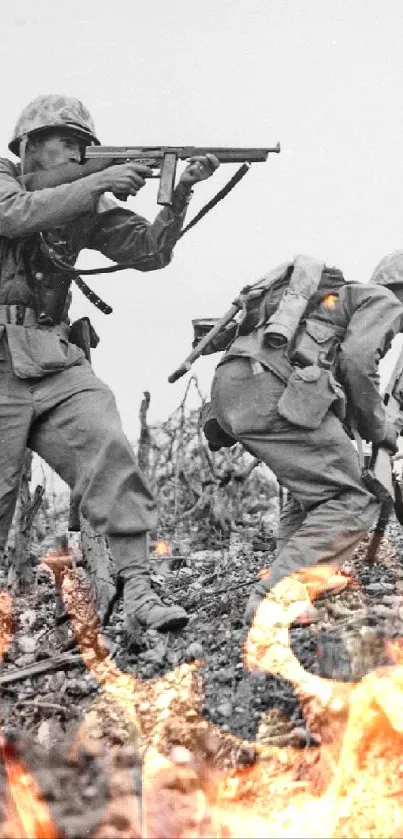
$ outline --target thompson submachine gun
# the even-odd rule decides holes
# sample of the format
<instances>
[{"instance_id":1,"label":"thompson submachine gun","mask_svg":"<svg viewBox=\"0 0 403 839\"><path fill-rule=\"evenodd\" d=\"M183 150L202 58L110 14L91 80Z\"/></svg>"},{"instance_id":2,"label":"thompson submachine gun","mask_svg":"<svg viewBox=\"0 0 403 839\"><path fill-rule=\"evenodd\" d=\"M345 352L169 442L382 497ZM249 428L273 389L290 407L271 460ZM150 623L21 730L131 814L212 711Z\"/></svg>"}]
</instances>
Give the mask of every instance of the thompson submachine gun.
<instances>
[{"instance_id":1,"label":"thompson submachine gun","mask_svg":"<svg viewBox=\"0 0 403 839\"><path fill-rule=\"evenodd\" d=\"M155 176L160 178L160 182L157 200L157 204L165 206L171 206L176 172L177 161L205 155L209 153L214 154L221 163L242 163L248 168L251 163L266 161L270 153L280 153L280 142L274 147L267 148L190 146L88 146L85 150L85 160L98 159L110 159L116 161L135 162L145 164L151 168L160 170L160 174Z\"/></svg>"}]
</instances>

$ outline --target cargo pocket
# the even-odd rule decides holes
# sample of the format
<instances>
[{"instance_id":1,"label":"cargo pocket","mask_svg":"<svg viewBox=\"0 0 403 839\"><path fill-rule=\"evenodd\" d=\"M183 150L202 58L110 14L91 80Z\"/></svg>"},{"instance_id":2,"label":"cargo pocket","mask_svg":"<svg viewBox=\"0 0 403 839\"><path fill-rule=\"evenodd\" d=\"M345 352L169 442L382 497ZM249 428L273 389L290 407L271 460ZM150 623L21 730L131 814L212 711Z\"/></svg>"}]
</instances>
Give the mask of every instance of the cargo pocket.
<instances>
[{"instance_id":1,"label":"cargo pocket","mask_svg":"<svg viewBox=\"0 0 403 839\"><path fill-rule=\"evenodd\" d=\"M343 327L308 318L301 329L301 332L297 334L292 354L292 362L305 365L315 365L321 360L332 359L335 351L344 338L345 330Z\"/></svg>"},{"instance_id":2,"label":"cargo pocket","mask_svg":"<svg viewBox=\"0 0 403 839\"><path fill-rule=\"evenodd\" d=\"M13 371L18 378L35 378L64 369L78 363L84 356L81 350L69 343L60 330L30 328L14 325L6 325L8 343Z\"/></svg>"},{"instance_id":3,"label":"cargo pocket","mask_svg":"<svg viewBox=\"0 0 403 839\"><path fill-rule=\"evenodd\" d=\"M277 408L278 401L284 391L285 385L269 370L252 375L250 359L238 359L217 368L212 387L211 398L213 412L220 424L228 434L241 438L244 434L260 432L272 432L284 426L284 422L278 413Z\"/></svg>"},{"instance_id":4,"label":"cargo pocket","mask_svg":"<svg viewBox=\"0 0 403 839\"><path fill-rule=\"evenodd\" d=\"M318 428L332 405L338 398L333 385L334 380L330 371L317 365L312 365L305 368L294 370L290 377L285 391L278 404L278 413L291 424L310 430L314 430Z\"/></svg>"}]
</instances>

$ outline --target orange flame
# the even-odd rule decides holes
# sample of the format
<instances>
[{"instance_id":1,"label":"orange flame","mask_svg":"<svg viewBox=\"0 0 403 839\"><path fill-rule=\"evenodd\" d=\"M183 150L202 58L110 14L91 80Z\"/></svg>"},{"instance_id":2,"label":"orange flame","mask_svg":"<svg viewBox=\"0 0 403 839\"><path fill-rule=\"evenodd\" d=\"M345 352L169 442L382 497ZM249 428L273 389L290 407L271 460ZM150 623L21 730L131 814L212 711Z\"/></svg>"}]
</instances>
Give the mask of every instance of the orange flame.
<instances>
[{"instance_id":1,"label":"orange flame","mask_svg":"<svg viewBox=\"0 0 403 839\"><path fill-rule=\"evenodd\" d=\"M338 295L334 293L331 293L322 298L321 302L325 307L329 309L333 309L336 307L338 299Z\"/></svg>"},{"instance_id":2,"label":"orange flame","mask_svg":"<svg viewBox=\"0 0 403 839\"><path fill-rule=\"evenodd\" d=\"M181 778L181 770L173 762L166 782L169 805L173 788L178 790L177 808L181 811L180 793L185 789L194 790L192 820L180 828L179 812L175 818L176 829L171 835L179 839L183 836L270 837L313 837L397 836L403 822L403 812L399 802L400 764L395 763L395 787L389 795L388 762L392 758L400 761L403 750L403 725L400 721L400 710L403 705L403 668L391 668L387 677L374 670L357 685L320 678L306 671L290 649L289 627L323 591L339 591L352 581L329 564L300 571L277 584L259 607L245 645L245 666L278 675L292 682L298 695L308 727L322 738L320 746L305 750L290 747L257 747L262 759L246 769L222 773L210 802L194 780ZM142 683L132 675L120 672L110 657L86 646L74 615L82 589L75 572L70 571L64 581L63 593L87 666L98 681L104 694L118 705L139 736L147 742L144 767L144 793L143 828L150 839L160 835L152 825L158 824L158 810L163 808L165 771L161 770L160 746L175 717L193 719L194 724L202 723L205 731L217 732L216 728L201 717L192 688L192 675L201 664L182 665L151 685ZM379 811L369 819L369 800L363 813L357 816L359 797L382 802ZM144 730L141 709L145 698L153 703L153 726ZM74 608L65 588L69 576L74 596ZM373 764L378 768L374 776L370 768ZM384 766L381 783L378 769ZM347 832L339 832L345 822Z\"/></svg>"},{"instance_id":3,"label":"orange flame","mask_svg":"<svg viewBox=\"0 0 403 839\"><path fill-rule=\"evenodd\" d=\"M0 741L0 749L8 783L8 787L5 805L6 824L2 829L2 835L10 839L59 839L60 834L57 832L46 806L42 803L38 788L32 776L24 767L17 757L11 745ZM0 659L9 647L12 631L12 618L11 599L7 593L0 591Z\"/></svg>"},{"instance_id":4,"label":"orange flame","mask_svg":"<svg viewBox=\"0 0 403 839\"><path fill-rule=\"evenodd\" d=\"M307 749L256 745L260 760L244 769L222 771L217 779L211 770L212 792L208 790L197 770L160 757L176 717L182 734L184 719L217 737L223 733L201 716L199 697L194 690L194 676L202 663L181 665L159 680L143 683L132 674L121 672L110 656L102 638L88 583L77 569L66 569L61 583L63 596L85 664L101 686L99 695L87 713L87 723L95 712L100 697L118 706L138 742L145 743L143 835L157 838L158 811L172 807L172 801L181 801L171 836L262 837L357 837L400 837L403 824L403 778L401 770L403 751L403 640L388 642L388 651L396 665L372 671L358 683L346 683L318 677L305 670L290 648L289 627L323 591L338 592L353 581L328 564L306 569L278 583L259 606L244 648L245 667L284 677L294 685L308 729L320 736L320 745ZM58 835L32 779L21 764L13 759L7 768L12 800L22 823L20 836L57 839ZM184 827L180 816L184 795L191 801L192 812ZM141 709L152 706L152 725ZM27 820L26 809L36 822ZM172 799L173 791L178 793L180 799ZM85 737L85 723L80 734Z\"/></svg>"},{"instance_id":5,"label":"orange flame","mask_svg":"<svg viewBox=\"0 0 403 839\"><path fill-rule=\"evenodd\" d=\"M161 539L157 541L154 550L154 555L157 557L161 557L170 556L172 552L169 543L165 540Z\"/></svg>"},{"instance_id":6,"label":"orange flame","mask_svg":"<svg viewBox=\"0 0 403 839\"><path fill-rule=\"evenodd\" d=\"M5 806L6 818L6 824L3 829L3 834L9 839L60 839L61 835L54 824L47 807L43 802L37 785L33 777L18 758L11 747L3 744L2 749L3 758L8 782L8 799Z\"/></svg>"}]
</instances>

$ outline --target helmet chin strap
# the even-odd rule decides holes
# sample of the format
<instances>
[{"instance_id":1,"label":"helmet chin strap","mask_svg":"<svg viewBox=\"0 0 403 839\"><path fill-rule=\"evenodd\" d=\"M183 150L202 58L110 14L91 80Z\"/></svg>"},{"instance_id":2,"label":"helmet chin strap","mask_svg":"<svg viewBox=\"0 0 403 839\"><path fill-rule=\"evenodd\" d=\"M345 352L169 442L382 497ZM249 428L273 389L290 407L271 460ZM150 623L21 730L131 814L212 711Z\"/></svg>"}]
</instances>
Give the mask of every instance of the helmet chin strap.
<instances>
[{"instance_id":1,"label":"helmet chin strap","mask_svg":"<svg viewBox=\"0 0 403 839\"><path fill-rule=\"evenodd\" d=\"M28 141L28 135L24 135L21 139L19 145L19 155L21 163L21 175L25 175L24 168L25 170L26 153L26 149Z\"/></svg>"}]
</instances>

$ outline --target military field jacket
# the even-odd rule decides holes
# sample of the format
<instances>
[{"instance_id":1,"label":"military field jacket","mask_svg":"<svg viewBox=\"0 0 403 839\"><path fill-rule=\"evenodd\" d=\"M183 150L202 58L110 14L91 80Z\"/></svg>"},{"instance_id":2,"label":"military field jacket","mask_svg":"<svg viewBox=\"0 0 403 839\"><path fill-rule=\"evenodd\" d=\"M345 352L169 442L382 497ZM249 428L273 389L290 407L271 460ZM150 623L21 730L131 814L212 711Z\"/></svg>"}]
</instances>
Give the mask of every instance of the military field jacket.
<instances>
[{"instance_id":1,"label":"military field jacket","mask_svg":"<svg viewBox=\"0 0 403 839\"><path fill-rule=\"evenodd\" d=\"M93 175L68 184L27 192L20 183L20 168L8 160L0 158L0 304L21 304L34 307L34 298L27 282L24 261L24 247L31 236L39 232L61 230L64 239L68 240L70 251L76 259L81 250L86 248L98 251L110 259L123 264L134 262L140 258L147 257L139 266L139 270L153 270L164 267L170 262L173 249L183 225L185 210L177 214L167 207L163 208L152 223L134 212L120 206L108 197L95 195Z\"/></svg>"},{"instance_id":2,"label":"military field jacket","mask_svg":"<svg viewBox=\"0 0 403 839\"><path fill-rule=\"evenodd\" d=\"M379 388L379 362L389 349L394 337L403 330L403 306L389 289L375 285L356 283L348 283L338 288L332 296L326 295L310 313L301 326L289 353L264 347L258 339L258 331L236 338L221 363L226 363L233 356L245 356L254 358L270 368L286 381L295 364L308 364L317 362L320 356L334 350L336 377L346 392L350 412L355 419L360 434L364 439L377 443L384 439L386 427L385 411Z\"/></svg>"}]
</instances>

